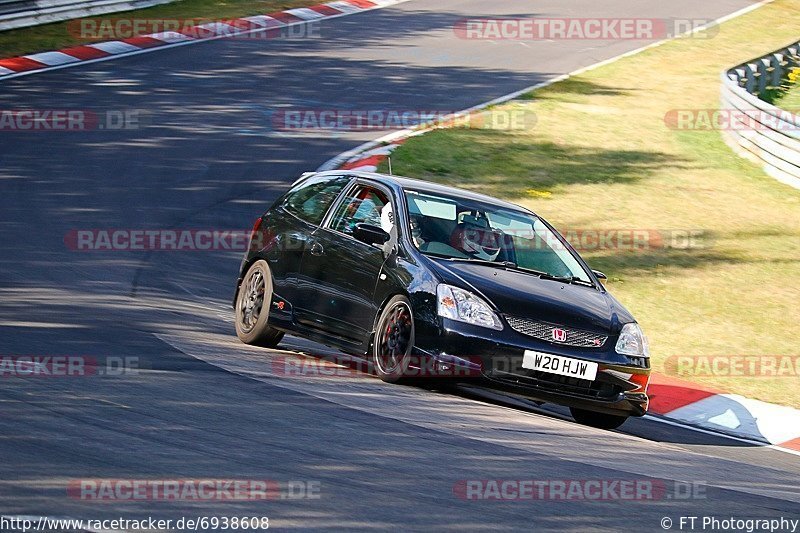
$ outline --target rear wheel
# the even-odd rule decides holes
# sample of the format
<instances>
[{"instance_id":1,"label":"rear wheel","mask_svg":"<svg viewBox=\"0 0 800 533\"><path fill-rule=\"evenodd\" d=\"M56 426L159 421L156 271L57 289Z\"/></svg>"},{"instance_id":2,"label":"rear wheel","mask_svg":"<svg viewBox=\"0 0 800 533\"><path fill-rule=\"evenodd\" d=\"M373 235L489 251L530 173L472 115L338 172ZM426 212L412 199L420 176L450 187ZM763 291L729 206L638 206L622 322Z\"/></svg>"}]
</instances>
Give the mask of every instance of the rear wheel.
<instances>
[{"instance_id":1,"label":"rear wheel","mask_svg":"<svg viewBox=\"0 0 800 533\"><path fill-rule=\"evenodd\" d=\"M609 430L618 428L629 418L626 416L614 415L590 411L578 408L569 408L573 417L578 423L596 428Z\"/></svg>"},{"instance_id":2,"label":"rear wheel","mask_svg":"<svg viewBox=\"0 0 800 533\"><path fill-rule=\"evenodd\" d=\"M241 341L247 344L268 347L275 347L280 341L284 334L268 325L269 312L272 301L272 280L269 268L265 261L261 260L253 264L247 272L239 289L236 305L236 329L237 335Z\"/></svg>"},{"instance_id":3,"label":"rear wheel","mask_svg":"<svg viewBox=\"0 0 800 533\"><path fill-rule=\"evenodd\" d=\"M408 369L414 342L414 328L413 317L409 300L403 296L395 296L385 306L378 319L373 347L373 362L376 374L385 382L396 383L403 381Z\"/></svg>"}]
</instances>

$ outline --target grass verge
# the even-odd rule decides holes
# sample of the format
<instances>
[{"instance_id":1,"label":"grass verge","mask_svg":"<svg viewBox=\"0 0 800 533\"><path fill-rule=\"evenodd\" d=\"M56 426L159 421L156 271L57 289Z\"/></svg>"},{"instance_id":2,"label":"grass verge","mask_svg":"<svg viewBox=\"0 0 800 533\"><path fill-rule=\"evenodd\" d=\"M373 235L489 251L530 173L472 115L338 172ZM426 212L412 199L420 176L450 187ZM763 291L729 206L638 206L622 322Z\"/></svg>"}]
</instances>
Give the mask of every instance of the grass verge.
<instances>
[{"instance_id":1,"label":"grass verge","mask_svg":"<svg viewBox=\"0 0 800 533\"><path fill-rule=\"evenodd\" d=\"M784 109L793 111L793 112L800 115L800 82L797 82L783 95L775 102L775 105Z\"/></svg>"},{"instance_id":2,"label":"grass verge","mask_svg":"<svg viewBox=\"0 0 800 533\"><path fill-rule=\"evenodd\" d=\"M200 19L216 20L263 14L294 8L318 4L320 0L178 0L180 1L153 7L86 18L88 20L104 20L124 18L149 19ZM92 42L114 40L107 37L93 39L80 37L80 32L70 31L69 20L49 24L0 32L0 58L13 57L26 54L63 48Z\"/></svg>"},{"instance_id":3,"label":"grass verge","mask_svg":"<svg viewBox=\"0 0 800 533\"><path fill-rule=\"evenodd\" d=\"M779 0L724 24L712 39L682 38L537 91L498 109L534 112L537 118L535 126L515 131L476 129L438 130L406 142L391 158L396 173L455 185L503 197L533 209L561 229L626 229L702 231L703 245L687 249L655 246L635 251L598 249L581 252L591 265L610 275L609 289L635 314L651 340L654 370L662 371L669 356L800 355L797 338L800 311L800 192L767 177L760 168L736 156L723 142L718 130L673 129L664 118L672 110L706 110L719 108L720 71L796 40L800 0ZM693 375L685 378L758 399L800 407L800 377L734 377Z\"/></svg>"}]
</instances>

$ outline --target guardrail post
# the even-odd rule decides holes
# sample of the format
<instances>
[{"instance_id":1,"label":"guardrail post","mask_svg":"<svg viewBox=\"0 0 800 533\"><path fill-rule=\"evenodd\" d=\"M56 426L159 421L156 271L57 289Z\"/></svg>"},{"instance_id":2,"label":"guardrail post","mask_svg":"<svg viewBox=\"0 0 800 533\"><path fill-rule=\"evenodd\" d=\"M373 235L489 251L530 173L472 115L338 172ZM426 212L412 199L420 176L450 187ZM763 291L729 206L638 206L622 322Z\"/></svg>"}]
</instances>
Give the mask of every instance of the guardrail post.
<instances>
[{"instance_id":1,"label":"guardrail post","mask_svg":"<svg viewBox=\"0 0 800 533\"><path fill-rule=\"evenodd\" d=\"M753 94L756 90L756 79L757 75L755 65L753 64L747 64L742 67L745 73L745 83L744 88L748 93Z\"/></svg>"},{"instance_id":2,"label":"guardrail post","mask_svg":"<svg viewBox=\"0 0 800 533\"><path fill-rule=\"evenodd\" d=\"M771 79L770 62L766 59L762 58L756 63L758 75L757 85L759 94L763 94L766 90L769 85L767 84Z\"/></svg>"}]
</instances>

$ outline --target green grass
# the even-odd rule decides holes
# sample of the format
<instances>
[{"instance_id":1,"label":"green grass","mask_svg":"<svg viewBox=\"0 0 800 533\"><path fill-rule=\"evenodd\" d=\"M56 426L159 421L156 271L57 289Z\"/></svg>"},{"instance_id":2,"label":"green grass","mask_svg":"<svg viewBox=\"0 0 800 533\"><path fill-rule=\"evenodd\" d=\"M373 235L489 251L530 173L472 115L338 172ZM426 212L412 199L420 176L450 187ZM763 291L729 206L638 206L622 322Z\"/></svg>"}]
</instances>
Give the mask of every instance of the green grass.
<instances>
[{"instance_id":1,"label":"green grass","mask_svg":"<svg viewBox=\"0 0 800 533\"><path fill-rule=\"evenodd\" d=\"M234 18L255 15L318 4L318 0L181 0L172 3L141 9L117 13L113 13L87 18L92 20L128 18L145 19L174 19L199 18L213 20ZM70 31L69 21L0 32L0 58L10 57L43 51L48 51L91 42L113 40L108 38L96 39L84 39Z\"/></svg>"},{"instance_id":2,"label":"green grass","mask_svg":"<svg viewBox=\"0 0 800 533\"><path fill-rule=\"evenodd\" d=\"M787 92L782 95L775 103L777 106L787 110L791 110L797 114L800 114L800 82L799 82L792 85Z\"/></svg>"},{"instance_id":3,"label":"green grass","mask_svg":"<svg viewBox=\"0 0 800 533\"><path fill-rule=\"evenodd\" d=\"M677 130L666 126L665 115L671 110L719 108L719 73L742 61L779 48L798 38L796 21L800 0L780 0L722 25L719 34L709 39L680 39L548 87L499 108L536 113L536 125L517 131L470 129L438 130L409 140L391 157L395 173L451 184L503 197L533 209L561 229L619 229L696 230L704 233L704 246L686 250L664 247L635 251L596 250L582 253L591 265L610 275L609 289L633 312L651 339L654 370L661 371L667 358L676 355L800 355L797 338L800 309L800 192L767 177L760 168L732 153L717 131ZM750 378L694 377L696 381L750 397L800 407L799 378Z\"/></svg>"}]
</instances>

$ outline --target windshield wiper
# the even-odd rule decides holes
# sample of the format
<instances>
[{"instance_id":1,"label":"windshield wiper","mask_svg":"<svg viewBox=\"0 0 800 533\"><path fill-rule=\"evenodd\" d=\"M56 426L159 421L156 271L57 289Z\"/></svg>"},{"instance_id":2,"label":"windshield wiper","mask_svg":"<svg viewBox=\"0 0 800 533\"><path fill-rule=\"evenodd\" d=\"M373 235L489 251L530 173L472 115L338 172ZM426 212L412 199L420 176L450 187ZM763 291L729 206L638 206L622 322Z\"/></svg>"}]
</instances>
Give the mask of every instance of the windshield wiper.
<instances>
[{"instance_id":1,"label":"windshield wiper","mask_svg":"<svg viewBox=\"0 0 800 533\"><path fill-rule=\"evenodd\" d=\"M546 272L528 268L520 267L511 262L508 262L508 268L515 270L532 274L544 279L562 282L565 283L576 283L594 287L594 284L577 276L559 276Z\"/></svg>"},{"instance_id":2,"label":"windshield wiper","mask_svg":"<svg viewBox=\"0 0 800 533\"><path fill-rule=\"evenodd\" d=\"M479 258L464 257L466 258L447 256L435 253L425 252L425 253L451 261L456 262L464 262L477 263L500 268L507 268L516 269L518 268L515 263L508 261L492 261Z\"/></svg>"},{"instance_id":3,"label":"windshield wiper","mask_svg":"<svg viewBox=\"0 0 800 533\"><path fill-rule=\"evenodd\" d=\"M547 273L540 274L540 278L545 279L557 281L565 283L577 283L583 285L594 287L594 284L577 276L560 276L554 275Z\"/></svg>"},{"instance_id":4,"label":"windshield wiper","mask_svg":"<svg viewBox=\"0 0 800 533\"><path fill-rule=\"evenodd\" d=\"M461 258L443 255L432 252L424 252L427 254L455 262L466 262L477 263L495 267L517 271L535 275L543 279L551 280L570 284L575 283L587 286L594 287L595 285L590 281L585 280L577 276L559 276L546 272L518 266L517 264L511 261L491 261L478 258Z\"/></svg>"}]
</instances>

